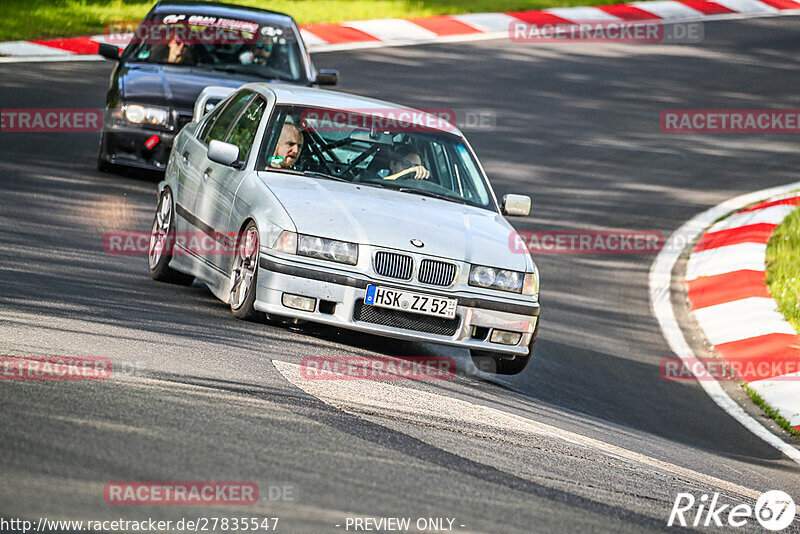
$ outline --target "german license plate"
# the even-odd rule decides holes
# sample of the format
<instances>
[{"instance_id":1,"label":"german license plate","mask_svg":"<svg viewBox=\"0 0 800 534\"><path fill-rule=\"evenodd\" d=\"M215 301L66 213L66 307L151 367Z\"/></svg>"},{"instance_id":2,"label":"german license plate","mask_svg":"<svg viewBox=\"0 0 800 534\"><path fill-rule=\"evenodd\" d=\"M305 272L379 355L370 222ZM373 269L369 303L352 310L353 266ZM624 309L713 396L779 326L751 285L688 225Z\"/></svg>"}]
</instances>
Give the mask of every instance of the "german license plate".
<instances>
[{"instance_id":1,"label":"german license plate","mask_svg":"<svg viewBox=\"0 0 800 534\"><path fill-rule=\"evenodd\" d=\"M444 298L391 288L380 287L372 285L368 285L364 304L385 308L432 316L454 319L456 313L457 299Z\"/></svg>"}]
</instances>

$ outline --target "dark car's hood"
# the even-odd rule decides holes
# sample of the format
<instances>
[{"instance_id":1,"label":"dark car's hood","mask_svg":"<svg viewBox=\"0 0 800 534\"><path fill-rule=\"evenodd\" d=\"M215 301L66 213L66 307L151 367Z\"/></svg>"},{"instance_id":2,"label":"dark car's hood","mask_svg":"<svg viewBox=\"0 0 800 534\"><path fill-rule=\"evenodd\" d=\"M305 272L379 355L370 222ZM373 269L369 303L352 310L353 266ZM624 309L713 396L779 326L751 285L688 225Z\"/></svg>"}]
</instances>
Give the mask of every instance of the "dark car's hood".
<instances>
[{"instance_id":1,"label":"dark car's hood","mask_svg":"<svg viewBox=\"0 0 800 534\"><path fill-rule=\"evenodd\" d=\"M131 102L164 106L170 106L176 109L192 110L198 96L205 87L213 85L237 88L244 84L256 81L268 81L261 77L227 73L210 69L152 64L133 64L124 64L120 73L120 87L123 100Z\"/></svg>"}]
</instances>

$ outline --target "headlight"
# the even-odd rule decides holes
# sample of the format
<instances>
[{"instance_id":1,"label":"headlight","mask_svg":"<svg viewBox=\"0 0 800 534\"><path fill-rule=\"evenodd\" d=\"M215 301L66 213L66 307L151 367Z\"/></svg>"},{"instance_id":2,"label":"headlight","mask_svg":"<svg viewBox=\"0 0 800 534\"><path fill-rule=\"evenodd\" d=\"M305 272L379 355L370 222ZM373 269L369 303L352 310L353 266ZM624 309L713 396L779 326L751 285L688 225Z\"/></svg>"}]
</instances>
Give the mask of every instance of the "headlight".
<instances>
[{"instance_id":1,"label":"headlight","mask_svg":"<svg viewBox=\"0 0 800 534\"><path fill-rule=\"evenodd\" d=\"M123 119L132 124L167 127L169 126L169 110L165 108L139 105L140 104L121 104L114 112L114 117L118 119Z\"/></svg>"},{"instance_id":2,"label":"headlight","mask_svg":"<svg viewBox=\"0 0 800 534\"><path fill-rule=\"evenodd\" d=\"M356 265L358 256L358 244L341 241L300 234L299 233L298 238L297 254L351 265Z\"/></svg>"},{"instance_id":3,"label":"headlight","mask_svg":"<svg viewBox=\"0 0 800 534\"><path fill-rule=\"evenodd\" d=\"M474 265L471 269L468 281L469 285L486 288L518 293L522 293L525 279L526 277L525 273L483 266Z\"/></svg>"},{"instance_id":4,"label":"headlight","mask_svg":"<svg viewBox=\"0 0 800 534\"><path fill-rule=\"evenodd\" d=\"M306 256L356 266L358 257L358 244L307 235L284 231L278 238L272 248L281 252Z\"/></svg>"}]
</instances>

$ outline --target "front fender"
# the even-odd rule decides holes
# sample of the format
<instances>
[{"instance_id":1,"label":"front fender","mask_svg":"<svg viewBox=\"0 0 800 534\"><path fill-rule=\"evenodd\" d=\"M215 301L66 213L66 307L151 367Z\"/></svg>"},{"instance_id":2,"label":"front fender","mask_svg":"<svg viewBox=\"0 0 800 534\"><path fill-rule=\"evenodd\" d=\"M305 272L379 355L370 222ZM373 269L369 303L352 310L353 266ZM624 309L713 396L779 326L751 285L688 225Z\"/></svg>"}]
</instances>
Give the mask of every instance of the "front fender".
<instances>
[{"instance_id":1,"label":"front fender","mask_svg":"<svg viewBox=\"0 0 800 534\"><path fill-rule=\"evenodd\" d=\"M274 244L281 232L285 230L296 231L296 226L287 212L275 196L258 177L255 173L251 172L240 184L236 193L231 216L233 221L237 223L240 232L248 220L254 220L259 230L261 246L270 247Z\"/></svg>"}]
</instances>

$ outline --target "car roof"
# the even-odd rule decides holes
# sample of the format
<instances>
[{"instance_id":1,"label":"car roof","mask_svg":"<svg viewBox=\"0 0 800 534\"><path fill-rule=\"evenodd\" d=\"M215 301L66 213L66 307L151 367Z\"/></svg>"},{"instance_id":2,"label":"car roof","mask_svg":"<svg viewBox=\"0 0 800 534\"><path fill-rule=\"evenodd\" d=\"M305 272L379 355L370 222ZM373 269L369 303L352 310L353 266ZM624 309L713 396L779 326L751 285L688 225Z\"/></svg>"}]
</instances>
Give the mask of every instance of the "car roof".
<instances>
[{"instance_id":1,"label":"car roof","mask_svg":"<svg viewBox=\"0 0 800 534\"><path fill-rule=\"evenodd\" d=\"M165 0L157 3L153 8L152 13L162 13L176 11L182 14L191 14L232 18L239 17L258 22L270 22L278 24L296 26L294 19L287 14L254 7L236 5L217 2L210 2L186 0Z\"/></svg>"},{"instance_id":2,"label":"car roof","mask_svg":"<svg viewBox=\"0 0 800 534\"><path fill-rule=\"evenodd\" d=\"M413 124L430 129L453 134L463 138L461 131L452 124L438 116L416 109L380 100L342 92L278 83L272 83L254 82L241 87L256 91L266 96L270 93L275 94L277 105L299 105L338 110L349 110L367 114L371 111L380 111L385 113L404 112L411 112L407 115L401 119L410 118ZM447 112L449 117L454 111L442 108L441 112ZM439 123L443 127L435 127Z\"/></svg>"}]
</instances>

